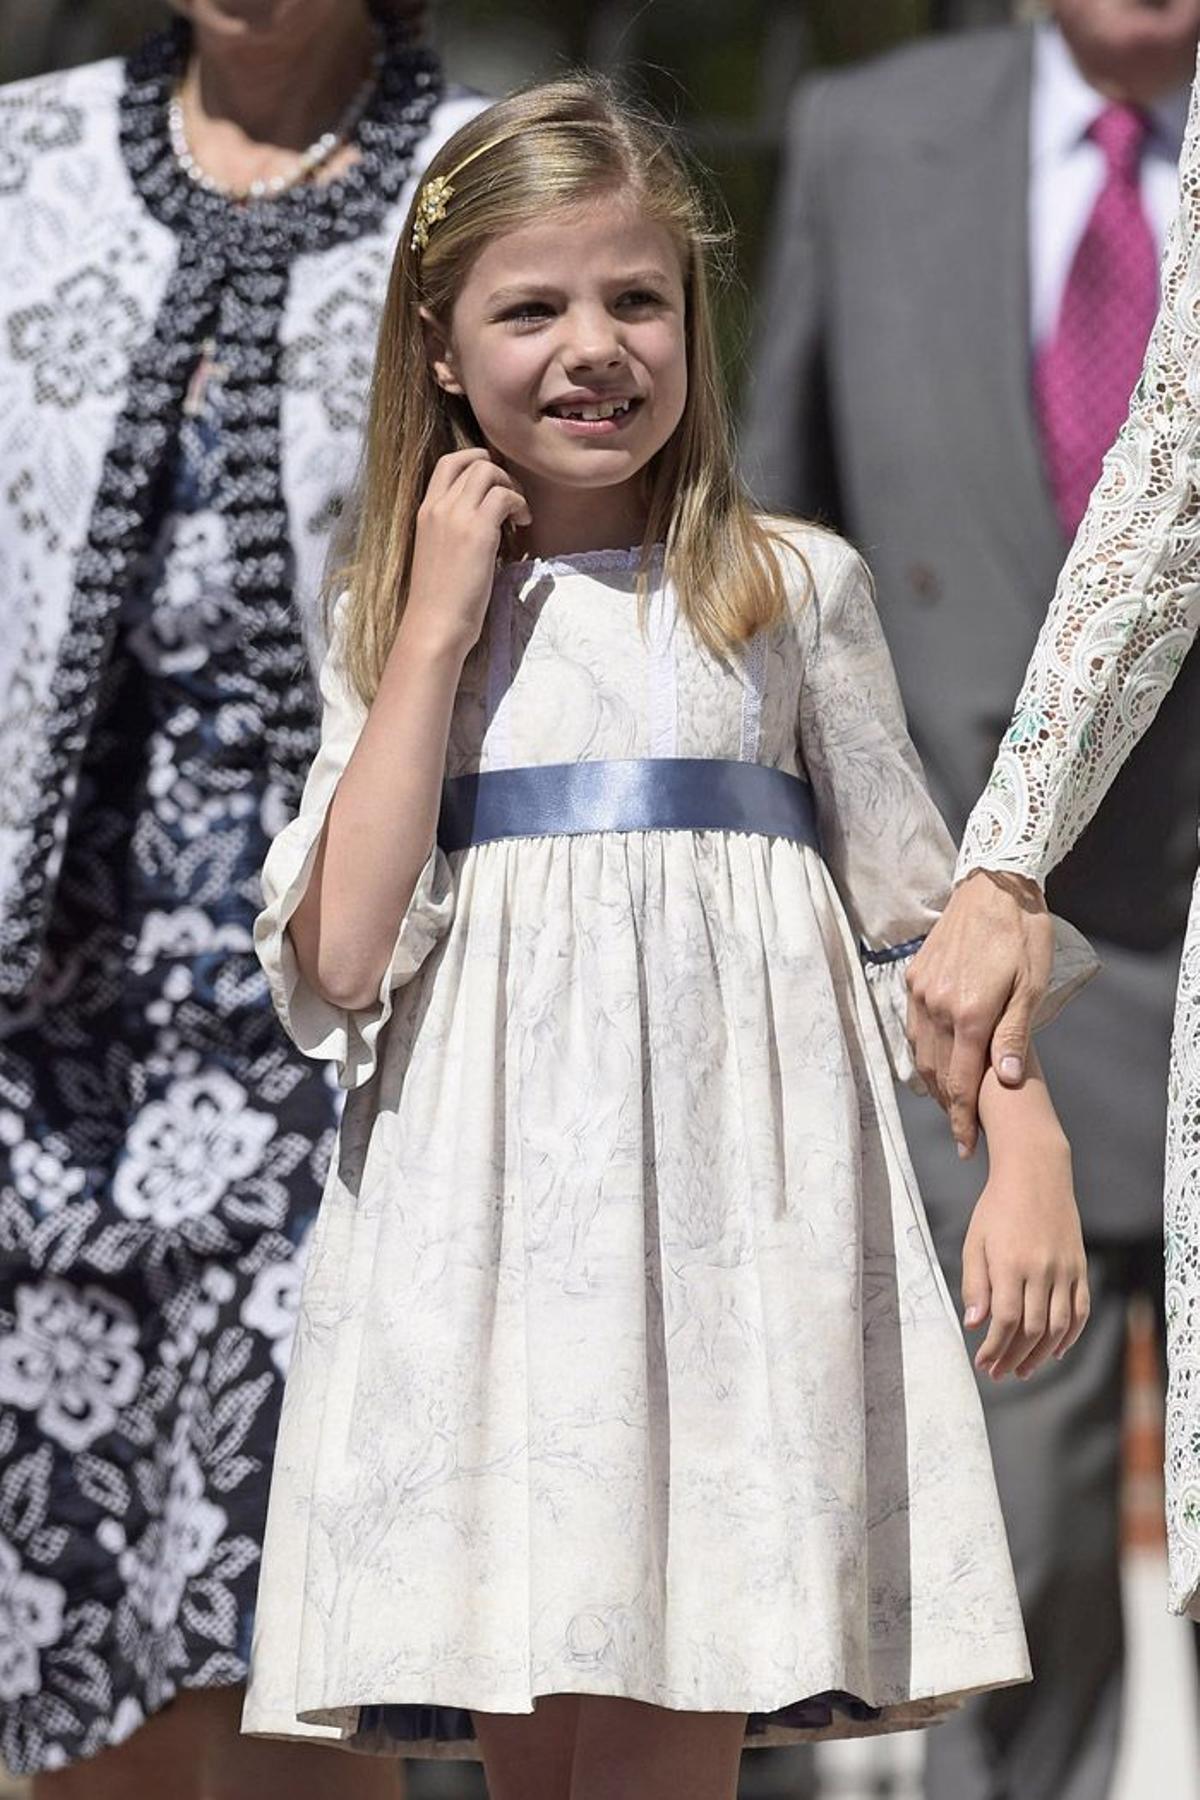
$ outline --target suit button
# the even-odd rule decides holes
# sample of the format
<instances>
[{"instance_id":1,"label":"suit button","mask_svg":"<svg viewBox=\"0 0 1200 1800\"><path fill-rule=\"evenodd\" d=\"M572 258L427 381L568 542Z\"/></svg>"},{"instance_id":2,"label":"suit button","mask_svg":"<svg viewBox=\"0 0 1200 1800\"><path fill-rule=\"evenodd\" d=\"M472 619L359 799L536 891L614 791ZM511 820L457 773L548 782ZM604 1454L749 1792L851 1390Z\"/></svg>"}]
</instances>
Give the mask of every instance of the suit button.
<instances>
[{"instance_id":1,"label":"suit button","mask_svg":"<svg viewBox=\"0 0 1200 1800\"><path fill-rule=\"evenodd\" d=\"M908 581L916 598L924 604L929 605L936 604L942 597L941 583L933 568L923 563L917 563L910 566L907 572Z\"/></svg>"}]
</instances>

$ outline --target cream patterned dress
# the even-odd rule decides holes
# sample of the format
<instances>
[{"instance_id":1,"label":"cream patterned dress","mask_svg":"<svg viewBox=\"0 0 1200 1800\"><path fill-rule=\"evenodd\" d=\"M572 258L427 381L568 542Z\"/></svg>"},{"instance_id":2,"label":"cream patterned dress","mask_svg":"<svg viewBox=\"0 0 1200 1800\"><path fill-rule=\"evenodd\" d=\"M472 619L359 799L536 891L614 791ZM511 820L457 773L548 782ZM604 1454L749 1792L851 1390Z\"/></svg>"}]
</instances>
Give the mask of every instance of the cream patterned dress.
<instances>
[{"instance_id":1,"label":"cream patterned dress","mask_svg":"<svg viewBox=\"0 0 1200 1800\"><path fill-rule=\"evenodd\" d=\"M274 841L256 937L280 1013L302 1050L337 1060L350 1095L310 1255L275 1467L245 1724L254 1733L328 1736L365 1749L471 1754L469 1708L526 1713L537 1695L563 1691L624 1696L683 1710L746 1710L752 1743L925 1724L964 1691L1026 1679L1025 1645L974 1382L901 1140L892 1075L909 1076L902 950L929 928L948 888L954 850L923 786L860 559L833 535L793 527L789 622L726 665L699 649L658 579L642 620L631 555L586 555L502 572L455 702L448 773L621 759L698 758L759 762L811 780L825 856L785 838L721 831L642 831L514 838L429 857L375 1007L347 1017L305 985L284 929L307 883L327 807L364 717L339 672L337 632L324 673L325 733L298 819ZM1059 982L1068 987L1091 967L1086 944L1066 936Z\"/></svg>"},{"instance_id":2,"label":"cream patterned dress","mask_svg":"<svg viewBox=\"0 0 1200 1800\"><path fill-rule=\"evenodd\" d=\"M1195 90L1180 170L1181 206L1165 251L1161 308L1127 421L1108 459L1060 581L987 788L968 822L958 875L982 866L1044 879L1079 837L1178 674L1200 626L1200 115L1200 90ZM1170 1368L1167 1420L1167 1508L1171 1608L1200 1620L1200 887L1194 893L1178 991L1169 1097L1166 1190L1166 1289Z\"/></svg>"}]
</instances>

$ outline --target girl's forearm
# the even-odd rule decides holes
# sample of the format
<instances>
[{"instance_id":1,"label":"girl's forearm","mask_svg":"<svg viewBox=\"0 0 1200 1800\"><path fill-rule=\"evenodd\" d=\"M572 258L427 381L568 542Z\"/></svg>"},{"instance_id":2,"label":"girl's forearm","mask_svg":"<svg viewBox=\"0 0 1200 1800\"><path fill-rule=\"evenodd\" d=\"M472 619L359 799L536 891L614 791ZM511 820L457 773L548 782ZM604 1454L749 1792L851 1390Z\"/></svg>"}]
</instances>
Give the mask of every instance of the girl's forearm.
<instances>
[{"instance_id":1,"label":"girl's forearm","mask_svg":"<svg viewBox=\"0 0 1200 1800\"><path fill-rule=\"evenodd\" d=\"M398 930L435 837L449 728L464 652L455 644L430 640L401 626L360 738L333 798L309 887L288 927L305 977L332 1003L352 1009L369 1005L378 992Z\"/></svg>"},{"instance_id":2,"label":"girl's forearm","mask_svg":"<svg viewBox=\"0 0 1200 1800\"><path fill-rule=\"evenodd\" d=\"M1069 1156L1069 1147L1048 1090L1037 1053L1030 1047L1026 1078L1020 1087L1012 1088L1004 1086L989 1066L980 1091L979 1106L980 1120L987 1138L989 1159L994 1163L1016 1148L1027 1151L1034 1145L1048 1154L1060 1153Z\"/></svg>"}]
</instances>

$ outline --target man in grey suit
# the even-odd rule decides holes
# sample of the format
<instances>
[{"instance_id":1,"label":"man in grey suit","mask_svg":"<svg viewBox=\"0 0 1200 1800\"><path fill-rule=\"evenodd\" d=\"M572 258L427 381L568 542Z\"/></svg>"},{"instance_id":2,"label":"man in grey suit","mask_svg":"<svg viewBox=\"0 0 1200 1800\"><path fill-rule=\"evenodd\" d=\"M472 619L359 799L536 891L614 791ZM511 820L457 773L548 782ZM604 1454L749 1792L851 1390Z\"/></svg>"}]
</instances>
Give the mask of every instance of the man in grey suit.
<instances>
[{"instance_id":1,"label":"man in grey suit","mask_svg":"<svg viewBox=\"0 0 1200 1800\"><path fill-rule=\"evenodd\" d=\"M764 503L827 520L858 542L871 564L916 743L940 806L957 833L986 778L1090 483L1120 422L1153 310L1156 260L1170 215L1200 21L1200 0L1060 0L1043 24L939 39L804 86L792 114L744 446L747 476ZM1092 1320L1074 1355L1021 1386L982 1387L1035 1667L1034 1684L983 1698L930 1736L927 1791L932 1800L1102 1800L1115 1762L1123 1656L1119 1568L1119 1457L1127 1299L1148 1291L1161 1313L1163 1103L1174 985L1194 863L1200 760L1200 660L1186 670L1099 818L1050 888L1052 904L1094 938L1106 970L1039 1043L1071 1140L1091 1262ZM956 1158L945 1120L925 1101L905 1107L910 1142L952 1293L957 1293L961 1240L981 1174ZM1099 365L1085 356L1090 305L1104 324ZM1131 369L1123 399L1110 393L1118 337Z\"/></svg>"}]
</instances>

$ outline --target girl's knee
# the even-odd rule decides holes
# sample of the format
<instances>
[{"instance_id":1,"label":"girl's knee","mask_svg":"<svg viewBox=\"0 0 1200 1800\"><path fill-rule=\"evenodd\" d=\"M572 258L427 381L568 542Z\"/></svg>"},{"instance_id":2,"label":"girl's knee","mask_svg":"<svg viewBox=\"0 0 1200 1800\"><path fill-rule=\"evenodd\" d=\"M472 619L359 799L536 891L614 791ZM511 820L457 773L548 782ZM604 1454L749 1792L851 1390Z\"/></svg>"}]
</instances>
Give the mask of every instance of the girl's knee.
<instances>
[{"instance_id":1,"label":"girl's knee","mask_svg":"<svg viewBox=\"0 0 1200 1800\"><path fill-rule=\"evenodd\" d=\"M578 1696L552 1695L537 1699L532 1715L473 1713L473 1719L487 1780L489 1800L570 1800L579 1704Z\"/></svg>"},{"instance_id":2,"label":"girl's knee","mask_svg":"<svg viewBox=\"0 0 1200 1800\"><path fill-rule=\"evenodd\" d=\"M735 1800L745 1724L745 1714L682 1712L635 1701L596 1696L581 1699L570 1800L676 1800L684 1793L692 1800Z\"/></svg>"}]
</instances>

